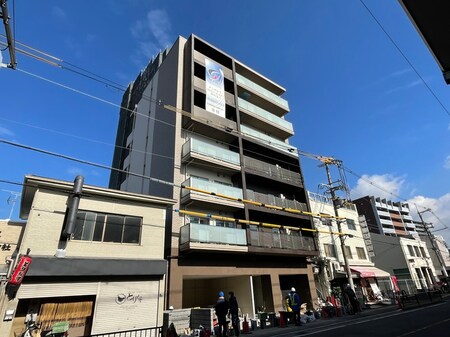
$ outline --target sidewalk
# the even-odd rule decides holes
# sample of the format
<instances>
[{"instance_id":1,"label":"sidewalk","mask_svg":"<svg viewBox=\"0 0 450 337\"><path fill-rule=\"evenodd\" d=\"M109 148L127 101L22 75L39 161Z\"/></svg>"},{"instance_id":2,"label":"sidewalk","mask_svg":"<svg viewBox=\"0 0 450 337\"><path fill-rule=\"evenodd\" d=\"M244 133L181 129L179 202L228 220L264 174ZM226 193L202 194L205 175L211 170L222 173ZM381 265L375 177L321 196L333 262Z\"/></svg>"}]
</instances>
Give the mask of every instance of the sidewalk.
<instances>
[{"instance_id":1,"label":"sidewalk","mask_svg":"<svg viewBox=\"0 0 450 337\"><path fill-rule=\"evenodd\" d=\"M241 333L241 335L251 335L259 337L263 337L276 336L277 334L293 332L299 332L306 331L310 332L320 328L329 327L335 325L340 324L346 321L352 320L356 320L390 312L395 312L400 310L397 305L372 305L370 309L366 309L361 312L355 315L346 315L342 316L323 319L317 319L314 321L304 324L299 327L291 324L286 327L282 328L278 327L270 327L262 329L258 328L254 330L250 330L249 334L245 334Z\"/></svg>"}]
</instances>

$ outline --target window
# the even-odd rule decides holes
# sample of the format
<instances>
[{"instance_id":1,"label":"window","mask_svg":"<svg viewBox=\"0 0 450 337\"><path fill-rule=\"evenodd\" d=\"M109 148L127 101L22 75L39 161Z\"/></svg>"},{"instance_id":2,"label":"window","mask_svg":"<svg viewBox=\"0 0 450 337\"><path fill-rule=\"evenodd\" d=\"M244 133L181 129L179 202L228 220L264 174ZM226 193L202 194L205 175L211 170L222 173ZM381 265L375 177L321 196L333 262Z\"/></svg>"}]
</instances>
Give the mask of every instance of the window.
<instances>
[{"instance_id":1,"label":"window","mask_svg":"<svg viewBox=\"0 0 450 337\"><path fill-rule=\"evenodd\" d=\"M351 259L353 258L351 248L350 246L344 246L345 254L347 258Z\"/></svg>"},{"instance_id":2,"label":"window","mask_svg":"<svg viewBox=\"0 0 450 337\"><path fill-rule=\"evenodd\" d=\"M191 217L188 217L189 222L192 223L205 225L209 225L209 218L205 218L195 217L189 216Z\"/></svg>"},{"instance_id":3,"label":"window","mask_svg":"<svg viewBox=\"0 0 450 337\"><path fill-rule=\"evenodd\" d=\"M356 251L357 253L358 259L362 260L366 260L367 259L366 254L364 248L360 247L356 247Z\"/></svg>"},{"instance_id":4,"label":"window","mask_svg":"<svg viewBox=\"0 0 450 337\"><path fill-rule=\"evenodd\" d=\"M426 253L423 247L420 247L420 250L422 254L422 257L427 257L426 254Z\"/></svg>"},{"instance_id":5,"label":"window","mask_svg":"<svg viewBox=\"0 0 450 337\"><path fill-rule=\"evenodd\" d=\"M215 223L215 225L221 227L236 228L236 224L235 222L231 222L227 221L216 220Z\"/></svg>"},{"instance_id":6,"label":"window","mask_svg":"<svg viewBox=\"0 0 450 337\"><path fill-rule=\"evenodd\" d=\"M411 245L407 245L409 253L413 258L415 256L414 251Z\"/></svg>"},{"instance_id":7,"label":"window","mask_svg":"<svg viewBox=\"0 0 450 337\"><path fill-rule=\"evenodd\" d=\"M414 249L417 257L420 257L421 255L418 247L416 246L414 246Z\"/></svg>"},{"instance_id":8,"label":"window","mask_svg":"<svg viewBox=\"0 0 450 337\"><path fill-rule=\"evenodd\" d=\"M349 219L347 218L346 220L347 226L349 230L356 230L356 228L355 221L353 219Z\"/></svg>"},{"instance_id":9,"label":"window","mask_svg":"<svg viewBox=\"0 0 450 337\"><path fill-rule=\"evenodd\" d=\"M141 230L142 224L142 219L137 217L83 211L79 211L77 215L77 219L74 237L75 240L105 242L128 243L140 243Z\"/></svg>"},{"instance_id":10,"label":"window","mask_svg":"<svg viewBox=\"0 0 450 337\"><path fill-rule=\"evenodd\" d=\"M332 244L324 244L324 249L326 257L336 257L336 255L335 246Z\"/></svg>"}]
</instances>

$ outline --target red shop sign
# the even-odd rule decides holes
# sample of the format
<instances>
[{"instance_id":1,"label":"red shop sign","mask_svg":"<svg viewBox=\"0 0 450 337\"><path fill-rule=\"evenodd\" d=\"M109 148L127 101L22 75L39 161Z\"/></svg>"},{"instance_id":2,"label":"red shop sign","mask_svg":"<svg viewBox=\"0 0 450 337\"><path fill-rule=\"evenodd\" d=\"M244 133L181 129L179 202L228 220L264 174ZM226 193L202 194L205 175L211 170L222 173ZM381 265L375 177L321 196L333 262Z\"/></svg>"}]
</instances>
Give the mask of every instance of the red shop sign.
<instances>
[{"instance_id":1,"label":"red shop sign","mask_svg":"<svg viewBox=\"0 0 450 337\"><path fill-rule=\"evenodd\" d=\"M9 279L9 284L16 285L20 285L27 272L32 261L32 258L29 256L22 256L19 261L16 268L15 269L11 276L10 281Z\"/></svg>"}]
</instances>

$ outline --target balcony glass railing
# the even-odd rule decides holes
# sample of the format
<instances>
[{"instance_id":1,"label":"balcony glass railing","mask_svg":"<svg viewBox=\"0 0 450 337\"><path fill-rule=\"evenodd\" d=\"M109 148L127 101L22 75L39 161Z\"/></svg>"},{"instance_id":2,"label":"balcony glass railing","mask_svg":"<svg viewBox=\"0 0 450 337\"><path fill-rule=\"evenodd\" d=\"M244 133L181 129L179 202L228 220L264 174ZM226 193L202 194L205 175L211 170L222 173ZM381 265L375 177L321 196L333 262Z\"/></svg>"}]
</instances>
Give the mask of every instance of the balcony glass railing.
<instances>
[{"instance_id":1,"label":"balcony glass railing","mask_svg":"<svg viewBox=\"0 0 450 337\"><path fill-rule=\"evenodd\" d=\"M285 234L279 233L272 233L264 232L260 231L250 230L250 244L253 246L269 248L288 249L296 249L312 251L316 250L314 239L309 237L304 237L296 235Z\"/></svg>"},{"instance_id":2,"label":"balcony glass railing","mask_svg":"<svg viewBox=\"0 0 450 337\"><path fill-rule=\"evenodd\" d=\"M191 138L184 144L182 152L184 156L191 152L192 152L207 156L218 160L237 165L240 165L239 154L234 152L213 144L205 142L199 139Z\"/></svg>"},{"instance_id":3,"label":"balcony glass railing","mask_svg":"<svg viewBox=\"0 0 450 337\"><path fill-rule=\"evenodd\" d=\"M247 246L246 230L244 229L222 227L200 224L191 223L184 226L180 229L180 244L184 244L190 242L201 243L220 244L244 246Z\"/></svg>"},{"instance_id":4,"label":"balcony glass railing","mask_svg":"<svg viewBox=\"0 0 450 337\"><path fill-rule=\"evenodd\" d=\"M252 191L253 190L247 190L247 195L248 199L266 204L293 209L299 210L307 212L308 211L306 203L302 203L295 200L285 199L286 198L277 197L273 195L264 194Z\"/></svg>"},{"instance_id":5,"label":"balcony glass railing","mask_svg":"<svg viewBox=\"0 0 450 337\"><path fill-rule=\"evenodd\" d=\"M243 198L242 189L214 182L200 178L196 177L191 177L182 184L186 186L192 187L210 192L217 193L237 198L241 199ZM182 196L184 196L191 192L186 189L182 189Z\"/></svg>"},{"instance_id":6,"label":"balcony glass railing","mask_svg":"<svg viewBox=\"0 0 450 337\"><path fill-rule=\"evenodd\" d=\"M302 184L302 181L300 173L291 171L278 166L269 164L249 157L244 157L244 164L246 168L254 170L269 176L270 177L291 182L297 184Z\"/></svg>"},{"instance_id":7,"label":"balcony glass railing","mask_svg":"<svg viewBox=\"0 0 450 337\"><path fill-rule=\"evenodd\" d=\"M243 85L249 88L253 91L257 93L261 96L265 97L265 98L275 102L287 110L289 110L289 106L287 101L279 96L273 93L259 85L248 79L239 74L236 73L236 78L237 82L239 85Z\"/></svg>"},{"instance_id":8,"label":"balcony glass railing","mask_svg":"<svg viewBox=\"0 0 450 337\"><path fill-rule=\"evenodd\" d=\"M238 98L238 101L239 107L244 109L263 118L264 119L269 121L281 127L290 131L291 132L293 132L293 124L273 114L268 111L257 106L241 98Z\"/></svg>"},{"instance_id":9,"label":"balcony glass railing","mask_svg":"<svg viewBox=\"0 0 450 337\"><path fill-rule=\"evenodd\" d=\"M249 136L257 139L263 143L282 151L293 154L297 154L297 149L293 146L275 138L269 136L252 128L245 125L241 124L240 129L241 127L241 131L244 136Z\"/></svg>"}]
</instances>

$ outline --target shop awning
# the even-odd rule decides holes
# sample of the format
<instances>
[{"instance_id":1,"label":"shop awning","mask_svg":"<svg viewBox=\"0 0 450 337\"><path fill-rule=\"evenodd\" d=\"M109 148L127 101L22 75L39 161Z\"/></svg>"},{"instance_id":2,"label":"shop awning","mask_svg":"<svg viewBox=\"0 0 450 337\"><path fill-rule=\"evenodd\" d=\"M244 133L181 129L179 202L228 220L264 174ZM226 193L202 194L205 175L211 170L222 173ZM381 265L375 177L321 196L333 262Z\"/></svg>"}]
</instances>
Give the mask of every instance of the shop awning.
<instances>
[{"instance_id":1,"label":"shop awning","mask_svg":"<svg viewBox=\"0 0 450 337\"><path fill-rule=\"evenodd\" d=\"M387 272L375 267L365 266L350 266L350 269L360 274L359 276L363 278L370 277L390 277L390 274Z\"/></svg>"}]
</instances>

